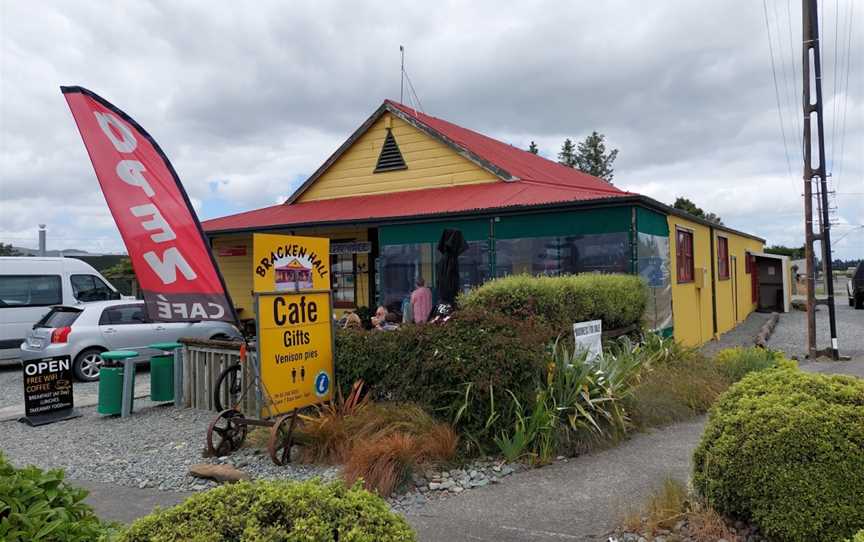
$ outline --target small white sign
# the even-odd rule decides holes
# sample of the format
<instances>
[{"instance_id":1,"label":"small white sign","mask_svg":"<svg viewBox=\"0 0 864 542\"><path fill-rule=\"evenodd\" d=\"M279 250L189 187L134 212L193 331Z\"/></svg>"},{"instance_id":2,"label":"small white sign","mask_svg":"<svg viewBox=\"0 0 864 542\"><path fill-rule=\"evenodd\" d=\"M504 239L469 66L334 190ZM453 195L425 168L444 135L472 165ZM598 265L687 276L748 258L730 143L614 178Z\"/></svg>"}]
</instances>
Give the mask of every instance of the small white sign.
<instances>
[{"instance_id":1,"label":"small white sign","mask_svg":"<svg viewBox=\"0 0 864 542\"><path fill-rule=\"evenodd\" d=\"M573 327L576 350L587 350L588 354L586 359L591 362L602 355L602 346L601 342L602 328L602 320L595 320L584 322L574 323Z\"/></svg>"}]
</instances>

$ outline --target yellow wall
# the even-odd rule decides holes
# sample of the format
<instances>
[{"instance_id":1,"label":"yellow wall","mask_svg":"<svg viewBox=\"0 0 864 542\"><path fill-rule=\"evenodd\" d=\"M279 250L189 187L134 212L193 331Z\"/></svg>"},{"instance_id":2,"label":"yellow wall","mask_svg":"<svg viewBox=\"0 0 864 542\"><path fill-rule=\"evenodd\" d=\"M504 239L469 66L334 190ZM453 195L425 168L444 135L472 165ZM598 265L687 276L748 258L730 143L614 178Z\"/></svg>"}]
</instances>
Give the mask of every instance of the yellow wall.
<instances>
[{"instance_id":1,"label":"yellow wall","mask_svg":"<svg viewBox=\"0 0 864 542\"><path fill-rule=\"evenodd\" d=\"M672 295L675 339L685 344L698 346L714 338L711 280L711 232L710 227L669 214L668 219L670 235L670 267L672 275ZM722 230L714 229L714 239L722 235L728 239L730 266L730 279L719 280L718 262L714 261L714 285L716 293L717 331L718 336L732 329L757 308L751 301L751 275L746 272L746 252L762 252L764 243ZM677 227L694 231L694 261L695 275L699 275L701 270L705 285L699 289L695 283L678 283L676 257ZM717 257L716 243L712 254ZM735 255L735 268L731 267Z\"/></svg>"},{"instance_id":2,"label":"yellow wall","mask_svg":"<svg viewBox=\"0 0 864 542\"><path fill-rule=\"evenodd\" d=\"M252 233L247 234L220 235L213 238L213 251L217 264L223 276L235 307L242 310L238 313L241 319L254 318L254 311L252 293ZM268 233L286 234L294 234L302 236L327 237L333 242L346 241L367 241L367 229L308 228L301 230L268 231ZM357 254L356 263L356 279L355 296L359 306L367 306L369 295L369 274L371 262L368 254ZM219 249L228 247L246 247L246 254L242 256L219 256ZM336 310L338 316L345 310ZM360 272L361 267L365 272Z\"/></svg>"},{"instance_id":3,"label":"yellow wall","mask_svg":"<svg viewBox=\"0 0 864 542\"><path fill-rule=\"evenodd\" d=\"M672 284L674 339L687 345L699 345L711 339L713 335L713 321L711 295L709 228L698 223L689 221L670 214L667 218L669 224L670 246L670 265ZM702 278L702 288L697 287L697 280L687 283L679 283L677 275L676 247L677 237L676 232L678 227L693 231L694 269L694 279Z\"/></svg>"},{"instance_id":4,"label":"yellow wall","mask_svg":"<svg viewBox=\"0 0 864 542\"><path fill-rule=\"evenodd\" d=\"M752 300L751 274L746 273L746 252L761 252L763 247L761 242L720 230L715 230L715 239L722 236L728 239L730 267L730 278L722 280L717 276L715 281L717 297L717 327L720 335L734 328L758 307ZM736 259L735 268L731 268L733 255ZM735 305L737 302L737 315Z\"/></svg>"},{"instance_id":5,"label":"yellow wall","mask_svg":"<svg viewBox=\"0 0 864 542\"><path fill-rule=\"evenodd\" d=\"M495 176L460 155L444 144L434 139L395 116L387 112L365 133L298 198L299 202L369 194L384 193L466 184L472 184L499 181ZM386 136L386 127L389 122L392 127L392 131L407 166L405 170L373 173Z\"/></svg>"}]
</instances>

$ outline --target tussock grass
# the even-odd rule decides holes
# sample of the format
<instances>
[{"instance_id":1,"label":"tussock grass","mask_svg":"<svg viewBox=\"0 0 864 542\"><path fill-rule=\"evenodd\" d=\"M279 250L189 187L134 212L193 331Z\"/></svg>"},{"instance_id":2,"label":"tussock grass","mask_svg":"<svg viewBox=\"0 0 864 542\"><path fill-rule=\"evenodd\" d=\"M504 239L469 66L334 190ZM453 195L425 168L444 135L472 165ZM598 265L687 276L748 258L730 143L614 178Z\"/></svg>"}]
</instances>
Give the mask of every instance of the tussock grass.
<instances>
[{"instance_id":1,"label":"tussock grass","mask_svg":"<svg viewBox=\"0 0 864 542\"><path fill-rule=\"evenodd\" d=\"M307 462L344 463L343 476L350 485L362 478L364 487L386 497L408 480L412 472L420 465L447 462L455 456L458 445L458 436L448 424L438 422L419 406L411 403L371 403L349 415L337 415L327 410L321 410L316 415L304 417L304 423L298 430L298 442L304 445L302 458Z\"/></svg>"},{"instance_id":2,"label":"tussock grass","mask_svg":"<svg viewBox=\"0 0 864 542\"><path fill-rule=\"evenodd\" d=\"M715 363L694 349L681 348L676 355L649 367L627 401L627 408L632 423L638 429L665 425L686 420L706 412L720 395L729 387L730 383Z\"/></svg>"},{"instance_id":3,"label":"tussock grass","mask_svg":"<svg viewBox=\"0 0 864 542\"><path fill-rule=\"evenodd\" d=\"M686 520L690 540L697 542L715 542L722 539L732 542L736 542L741 539L731 530L722 516L712 508L692 498L686 486L676 479L667 478L659 489L650 495L642 506L625 514L622 526L626 531L651 535L656 535L658 530L672 530L681 520Z\"/></svg>"}]
</instances>

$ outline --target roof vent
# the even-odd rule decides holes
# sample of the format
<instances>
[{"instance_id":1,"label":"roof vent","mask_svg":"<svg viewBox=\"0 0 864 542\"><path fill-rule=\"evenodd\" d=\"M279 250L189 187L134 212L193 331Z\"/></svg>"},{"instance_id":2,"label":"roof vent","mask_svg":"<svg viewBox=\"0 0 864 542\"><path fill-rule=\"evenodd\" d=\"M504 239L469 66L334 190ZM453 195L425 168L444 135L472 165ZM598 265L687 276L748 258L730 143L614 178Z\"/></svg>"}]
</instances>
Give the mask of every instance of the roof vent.
<instances>
[{"instance_id":1,"label":"roof vent","mask_svg":"<svg viewBox=\"0 0 864 542\"><path fill-rule=\"evenodd\" d=\"M388 128L386 137L374 171L375 173L407 169L407 166L404 160L390 128Z\"/></svg>"}]
</instances>

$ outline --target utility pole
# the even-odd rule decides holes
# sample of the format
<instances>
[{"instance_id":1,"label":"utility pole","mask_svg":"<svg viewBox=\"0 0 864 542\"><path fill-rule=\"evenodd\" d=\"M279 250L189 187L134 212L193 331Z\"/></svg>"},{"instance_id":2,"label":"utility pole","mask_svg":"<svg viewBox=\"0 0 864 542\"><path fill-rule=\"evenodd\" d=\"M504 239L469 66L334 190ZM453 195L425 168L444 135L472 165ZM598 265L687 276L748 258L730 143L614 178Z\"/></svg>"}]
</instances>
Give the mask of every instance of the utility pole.
<instances>
[{"instance_id":1,"label":"utility pole","mask_svg":"<svg viewBox=\"0 0 864 542\"><path fill-rule=\"evenodd\" d=\"M829 351L833 360L839 359L839 355L835 315L834 292L827 193L822 96L822 81L817 0L802 0L803 41L802 54L803 79L804 147L804 165L803 169L805 220L805 256L807 291L807 323L808 357L813 358ZM816 347L816 307L821 304L828 307L831 344L829 349L819 351ZM815 282L814 243L820 240L827 299L815 299ZM813 232L813 181L819 177L819 234ZM814 169L812 160L811 113L816 113L818 167ZM815 93L815 102L811 96L811 59Z\"/></svg>"}]
</instances>

